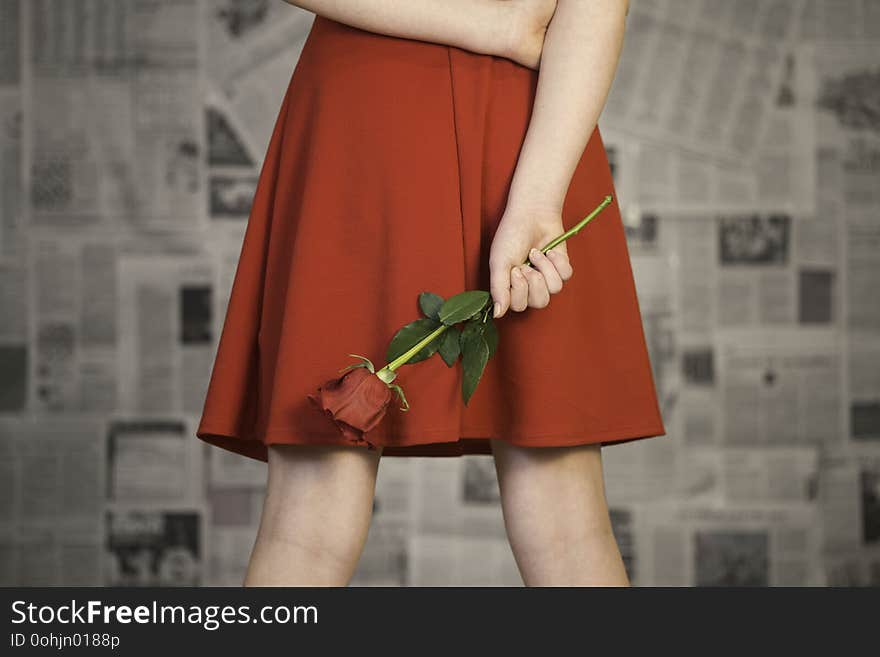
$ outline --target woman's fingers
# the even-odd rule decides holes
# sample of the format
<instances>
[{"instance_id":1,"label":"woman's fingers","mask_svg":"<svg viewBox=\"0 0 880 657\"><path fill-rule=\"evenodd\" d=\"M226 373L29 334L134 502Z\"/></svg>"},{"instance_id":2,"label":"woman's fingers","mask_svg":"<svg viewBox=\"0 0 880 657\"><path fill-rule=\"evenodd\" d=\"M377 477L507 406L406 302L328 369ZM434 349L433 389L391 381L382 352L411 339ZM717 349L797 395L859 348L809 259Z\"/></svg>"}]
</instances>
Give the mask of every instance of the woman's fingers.
<instances>
[{"instance_id":1,"label":"woman's fingers","mask_svg":"<svg viewBox=\"0 0 880 657\"><path fill-rule=\"evenodd\" d=\"M549 294L554 294L560 291L563 285L563 281L556 267L555 263L537 248L533 248L530 252L529 257L530 262L536 267L539 272L543 275Z\"/></svg>"},{"instance_id":2,"label":"woman's fingers","mask_svg":"<svg viewBox=\"0 0 880 657\"><path fill-rule=\"evenodd\" d=\"M554 247L546 252L546 256L553 262L554 266L562 281L568 280L573 274L573 268L566 252L556 247Z\"/></svg>"},{"instance_id":3,"label":"woman's fingers","mask_svg":"<svg viewBox=\"0 0 880 657\"><path fill-rule=\"evenodd\" d=\"M510 309L519 313L529 307L538 308L543 308L550 304L550 295L561 292L564 282L573 276L573 269L566 253L560 250L552 249L545 254L534 248L529 255L529 260L535 266L523 265L516 266L511 269L510 282Z\"/></svg>"},{"instance_id":4,"label":"woman's fingers","mask_svg":"<svg viewBox=\"0 0 880 657\"><path fill-rule=\"evenodd\" d=\"M535 308L544 308L550 303L550 295L545 278L541 272L527 265L521 267L524 273L528 284L528 306Z\"/></svg>"},{"instance_id":5,"label":"woman's fingers","mask_svg":"<svg viewBox=\"0 0 880 657\"><path fill-rule=\"evenodd\" d=\"M525 310L528 306L529 292L529 288L527 280L522 270L521 266L514 266L511 272L510 309L517 312Z\"/></svg>"},{"instance_id":6,"label":"woman's fingers","mask_svg":"<svg viewBox=\"0 0 880 657\"><path fill-rule=\"evenodd\" d=\"M524 311L527 307L542 308L549 304L549 291L541 273L527 265L518 265L512 269L511 278L511 302L510 309L516 312Z\"/></svg>"}]
</instances>

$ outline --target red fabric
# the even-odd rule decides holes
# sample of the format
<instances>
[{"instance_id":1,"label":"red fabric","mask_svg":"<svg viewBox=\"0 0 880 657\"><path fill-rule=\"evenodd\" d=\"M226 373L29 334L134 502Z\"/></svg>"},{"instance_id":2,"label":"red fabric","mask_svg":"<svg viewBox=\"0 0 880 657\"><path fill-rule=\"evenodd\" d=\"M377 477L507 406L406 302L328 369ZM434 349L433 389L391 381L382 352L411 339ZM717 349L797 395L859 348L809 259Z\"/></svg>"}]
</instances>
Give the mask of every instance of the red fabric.
<instances>
[{"instance_id":1,"label":"red fabric","mask_svg":"<svg viewBox=\"0 0 880 657\"><path fill-rule=\"evenodd\" d=\"M417 294L428 290L446 298L464 290L489 289L488 255L528 123L539 73L510 61L442 45L378 35L320 17L314 22L280 108L257 187L197 436L210 443L264 461L268 444L350 444L327 415L316 409L306 397L360 354L382 368L388 341L401 326L420 317ZM666 434L655 390L621 217L616 201L566 244L575 273L546 308L509 312L497 322L500 343L467 407L461 399L461 364L449 369L439 356L398 369L398 379L411 406L406 413L392 407L368 436L387 456L453 456L468 453L491 453L489 437L532 447L620 442ZM614 187L599 129L592 135L575 172L562 210L566 228L587 215Z\"/></svg>"}]
</instances>

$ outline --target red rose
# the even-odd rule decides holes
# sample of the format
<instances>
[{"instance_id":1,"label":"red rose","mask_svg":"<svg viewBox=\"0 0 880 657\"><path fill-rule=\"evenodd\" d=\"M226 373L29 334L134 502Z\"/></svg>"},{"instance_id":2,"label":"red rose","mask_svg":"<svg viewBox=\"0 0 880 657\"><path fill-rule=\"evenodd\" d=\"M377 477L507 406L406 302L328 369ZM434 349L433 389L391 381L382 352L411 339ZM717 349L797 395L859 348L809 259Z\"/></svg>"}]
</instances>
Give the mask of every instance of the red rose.
<instances>
[{"instance_id":1,"label":"red rose","mask_svg":"<svg viewBox=\"0 0 880 657\"><path fill-rule=\"evenodd\" d=\"M318 388L317 395L308 394L309 400L332 419L343 436L356 443L366 444L370 449L374 449L373 444L364 439L364 434L376 426L383 418L393 395L392 391L384 381L365 367L353 367L341 377L328 381Z\"/></svg>"}]
</instances>

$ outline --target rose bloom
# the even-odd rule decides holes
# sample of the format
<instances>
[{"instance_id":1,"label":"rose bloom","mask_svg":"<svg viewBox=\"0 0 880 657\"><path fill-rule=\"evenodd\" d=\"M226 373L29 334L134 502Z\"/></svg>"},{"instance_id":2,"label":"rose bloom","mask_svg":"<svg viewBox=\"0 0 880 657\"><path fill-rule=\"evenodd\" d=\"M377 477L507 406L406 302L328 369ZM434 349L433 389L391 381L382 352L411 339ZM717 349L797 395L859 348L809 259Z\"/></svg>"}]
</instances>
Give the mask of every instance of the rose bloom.
<instances>
[{"instance_id":1,"label":"rose bloom","mask_svg":"<svg viewBox=\"0 0 880 657\"><path fill-rule=\"evenodd\" d=\"M375 449L373 445L364 438L364 434L376 426L382 419L393 396L392 391L385 382L365 367L356 367L349 370L341 377L328 381L318 388L316 395L308 394L309 400L331 418L343 436L356 443L365 444L371 449Z\"/></svg>"}]
</instances>

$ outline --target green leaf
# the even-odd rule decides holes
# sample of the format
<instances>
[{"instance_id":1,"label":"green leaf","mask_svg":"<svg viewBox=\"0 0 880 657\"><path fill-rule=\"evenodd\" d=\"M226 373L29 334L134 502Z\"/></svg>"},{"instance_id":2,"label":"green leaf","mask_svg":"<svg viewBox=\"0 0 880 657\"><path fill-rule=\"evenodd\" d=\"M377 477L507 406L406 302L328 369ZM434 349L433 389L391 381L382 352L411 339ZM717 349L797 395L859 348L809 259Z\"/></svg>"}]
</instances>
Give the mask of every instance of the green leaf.
<instances>
[{"instance_id":1,"label":"green leaf","mask_svg":"<svg viewBox=\"0 0 880 657\"><path fill-rule=\"evenodd\" d=\"M418 302L421 310L426 317L439 321L439 311L444 302L443 297L430 292L423 292L419 295Z\"/></svg>"},{"instance_id":2,"label":"green leaf","mask_svg":"<svg viewBox=\"0 0 880 657\"><path fill-rule=\"evenodd\" d=\"M483 335L484 327L479 318L473 318L464 324L460 333L460 343L461 351L464 352L468 344L475 345L478 337Z\"/></svg>"},{"instance_id":3,"label":"green leaf","mask_svg":"<svg viewBox=\"0 0 880 657\"><path fill-rule=\"evenodd\" d=\"M403 354L416 344L442 325L439 321L428 318L421 318L410 323L401 328L393 337L389 344L386 355L387 362L391 362ZM435 353L443 340L443 333L421 349L408 360L407 364L413 363L426 359Z\"/></svg>"},{"instance_id":4,"label":"green leaf","mask_svg":"<svg viewBox=\"0 0 880 657\"><path fill-rule=\"evenodd\" d=\"M439 349L440 355L448 367L452 367L457 360L460 354L459 330L454 328L449 328L444 333L444 338Z\"/></svg>"},{"instance_id":5,"label":"green leaf","mask_svg":"<svg viewBox=\"0 0 880 657\"><path fill-rule=\"evenodd\" d=\"M457 294L451 297L444 302L439 311L439 318L445 325L451 325L467 320L479 312L486 304L490 298L489 292L480 290L472 290Z\"/></svg>"},{"instance_id":6,"label":"green leaf","mask_svg":"<svg viewBox=\"0 0 880 657\"><path fill-rule=\"evenodd\" d=\"M467 337L463 329L462 334L462 365L463 369L462 384L462 394L463 400L466 406L476 387L482 375L489 358L489 348L482 334L482 329L477 328L468 332Z\"/></svg>"},{"instance_id":7,"label":"green leaf","mask_svg":"<svg viewBox=\"0 0 880 657\"><path fill-rule=\"evenodd\" d=\"M491 358L497 350L498 340L499 340L498 335L497 328L491 316L483 323L484 327L483 336L487 343L489 350L489 357Z\"/></svg>"}]
</instances>

